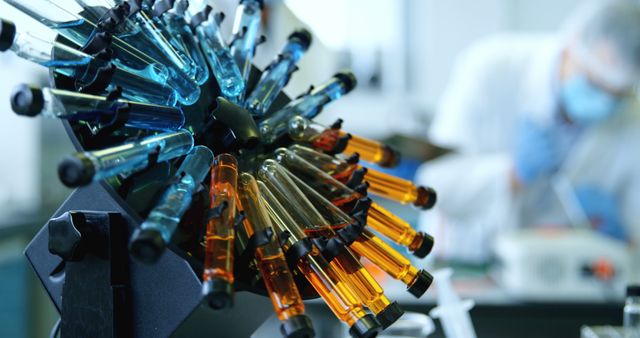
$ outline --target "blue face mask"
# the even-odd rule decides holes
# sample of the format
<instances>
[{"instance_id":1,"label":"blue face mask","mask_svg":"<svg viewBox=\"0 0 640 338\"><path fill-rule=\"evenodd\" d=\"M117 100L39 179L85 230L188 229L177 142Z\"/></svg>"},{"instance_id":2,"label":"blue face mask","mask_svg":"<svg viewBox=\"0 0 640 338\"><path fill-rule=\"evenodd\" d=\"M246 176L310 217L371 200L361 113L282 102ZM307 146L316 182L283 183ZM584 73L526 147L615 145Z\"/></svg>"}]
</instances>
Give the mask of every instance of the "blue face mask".
<instances>
[{"instance_id":1,"label":"blue face mask","mask_svg":"<svg viewBox=\"0 0 640 338\"><path fill-rule=\"evenodd\" d=\"M585 75L575 75L564 83L561 88L560 99L564 109L570 119L578 124L585 125L591 125L605 120L612 115L617 109L620 102L619 98L597 87L591 83Z\"/></svg>"}]
</instances>

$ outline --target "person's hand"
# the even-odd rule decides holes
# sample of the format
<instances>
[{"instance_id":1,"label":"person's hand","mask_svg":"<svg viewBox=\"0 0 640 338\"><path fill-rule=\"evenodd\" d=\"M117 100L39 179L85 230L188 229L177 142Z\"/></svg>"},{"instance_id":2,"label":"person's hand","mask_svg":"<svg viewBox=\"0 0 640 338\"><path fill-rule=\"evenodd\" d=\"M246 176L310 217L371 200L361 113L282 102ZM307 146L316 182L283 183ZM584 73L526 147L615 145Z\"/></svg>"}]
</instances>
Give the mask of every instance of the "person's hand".
<instances>
[{"instance_id":1,"label":"person's hand","mask_svg":"<svg viewBox=\"0 0 640 338\"><path fill-rule=\"evenodd\" d=\"M522 119L518 124L516 132L515 153L515 174L517 179L523 184L527 184L532 182L543 175L552 173L558 168L560 161L558 154L551 132L527 119Z\"/></svg>"},{"instance_id":2,"label":"person's hand","mask_svg":"<svg viewBox=\"0 0 640 338\"><path fill-rule=\"evenodd\" d=\"M578 200L582 208L585 212L591 223L594 229L601 233L620 240L627 240L627 233L621 221L615 197L598 188L590 186L582 186L576 188L575 192Z\"/></svg>"}]
</instances>

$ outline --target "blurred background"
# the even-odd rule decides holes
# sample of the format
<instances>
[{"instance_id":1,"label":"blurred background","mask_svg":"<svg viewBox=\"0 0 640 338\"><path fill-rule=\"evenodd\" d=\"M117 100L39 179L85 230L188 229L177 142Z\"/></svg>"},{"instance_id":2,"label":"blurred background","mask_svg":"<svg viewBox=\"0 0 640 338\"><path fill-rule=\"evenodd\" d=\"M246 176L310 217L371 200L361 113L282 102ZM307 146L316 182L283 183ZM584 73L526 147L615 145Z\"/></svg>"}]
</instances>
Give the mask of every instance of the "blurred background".
<instances>
[{"instance_id":1,"label":"blurred background","mask_svg":"<svg viewBox=\"0 0 640 338\"><path fill-rule=\"evenodd\" d=\"M312 45L286 89L292 97L304 92L310 84L319 84L340 69L351 68L360 82L355 91L324 111L317 120L328 125L339 117L345 120L344 128L352 133L394 144L403 154L405 161L391 173L412 180L419 164L437 157L445 151L430 144L427 133L432 117L439 104L457 58L462 51L482 38L505 32L534 33L555 32L581 0L322 0L266 0L263 33L269 40L258 48L255 64L262 69L277 54L290 32L297 27L307 27L315 37ZM8 98L13 86L19 83L48 83L47 71L8 53L1 53L2 77L0 84L0 153L5 159L0 169L0 273L0 337L45 337L58 316L21 252L32 237L70 192L57 178L56 165L62 155L72 152L73 148L59 121L20 117L12 113ZM471 312L479 337L578 336L580 324L621 324L624 290L598 293L593 297L539 297L547 287L552 292L553 282L538 285L542 292L511 292L498 281L495 260L479 262L449 261L437 259L414 262L421 267L454 266L454 284L463 297L474 299L477 307ZM426 313L435 305L436 297L432 289L422 300L412 300L399 283L384 280L389 298L397 298L408 310ZM40 25L0 1L0 15L34 31L42 30ZM216 0L209 3L228 14L223 28L230 33L236 1ZM413 208L384 204L417 228L420 213ZM559 274L571 272L550 269L551 281ZM596 288L612 290L606 281ZM551 256L543 265L553 265L555 259ZM329 312L319 309L319 316L330 316ZM547 322L554 317L557 322Z\"/></svg>"}]
</instances>

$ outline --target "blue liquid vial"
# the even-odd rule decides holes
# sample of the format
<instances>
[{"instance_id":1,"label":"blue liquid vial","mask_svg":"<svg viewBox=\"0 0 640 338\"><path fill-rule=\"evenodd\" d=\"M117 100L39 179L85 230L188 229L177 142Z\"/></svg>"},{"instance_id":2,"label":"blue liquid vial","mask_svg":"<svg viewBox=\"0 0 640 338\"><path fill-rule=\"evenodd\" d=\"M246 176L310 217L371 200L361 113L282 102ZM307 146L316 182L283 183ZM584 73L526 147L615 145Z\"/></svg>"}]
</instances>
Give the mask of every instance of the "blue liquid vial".
<instances>
[{"instance_id":1,"label":"blue liquid vial","mask_svg":"<svg viewBox=\"0 0 640 338\"><path fill-rule=\"evenodd\" d=\"M186 156L176 175L175 182L166 189L159 201L137 231L133 234L131 242L132 253L138 258L149 261L157 259L164 249L165 245L170 242L172 236L175 231L180 220L191 204L193 195L197 188L211 168L214 156L210 149L204 146L196 146L190 154ZM149 237L155 237L156 241L149 241Z\"/></svg>"},{"instance_id":2,"label":"blue liquid vial","mask_svg":"<svg viewBox=\"0 0 640 338\"><path fill-rule=\"evenodd\" d=\"M176 107L157 105L120 99L109 102L106 97L50 88L40 88L35 86L19 85L14 90L11 96L12 109L19 115L32 116L41 115L50 118L66 119L72 121L82 121L100 126L110 124L116 121L116 118L123 119L126 127L164 131L177 131L182 127L185 121L185 116L181 109ZM120 116L116 115L120 111Z\"/></svg>"},{"instance_id":3,"label":"blue liquid vial","mask_svg":"<svg viewBox=\"0 0 640 338\"><path fill-rule=\"evenodd\" d=\"M281 136L288 132L288 124L291 118L298 116L308 119L312 119L319 114L324 106L348 93L356 86L357 82L354 75L349 72L341 72L334 75L329 81L305 95L291 102L259 123L259 128L263 141L267 143L272 143Z\"/></svg>"},{"instance_id":4,"label":"blue liquid vial","mask_svg":"<svg viewBox=\"0 0 640 338\"><path fill-rule=\"evenodd\" d=\"M233 102L238 102L241 95L243 93L245 84L243 80L239 69L232 57L222 37L216 17L214 13L210 13L208 19L200 24L196 29L198 39L222 93L225 98Z\"/></svg>"},{"instance_id":5,"label":"blue liquid vial","mask_svg":"<svg viewBox=\"0 0 640 338\"><path fill-rule=\"evenodd\" d=\"M251 62L254 56L260 26L263 1L253 0L241 0L237 9L232 32L233 40L230 46L230 52L240 70L243 80L247 82L251 69Z\"/></svg>"},{"instance_id":6,"label":"blue liquid vial","mask_svg":"<svg viewBox=\"0 0 640 338\"><path fill-rule=\"evenodd\" d=\"M144 169L150 164L151 157L157 155L157 162L167 161L185 155L190 152L194 145L192 133L183 129L176 132L168 132L143 138L139 140L100 150L81 152L66 156L60 163L58 167L58 172L61 182L70 187L86 186L92 182L123 174L127 174Z\"/></svg>"},{"instance_id":7,"label":"blue liquid vial","mask_svg":"<svg viewBox=\"0 0 640 338\"><path fill-rule=\"evenodd\" d=\"M200 85L204 84L209 79L209 70L204 56L185 18L186 11L189 5L188 0L177 0L174 4L173 8L162 14L161 19L170 35L170 41L173 46L179 49L186 51L196 66L195 80Z\"/></svg>"},{"instance_id":8,"label":"blue liquid vial","mask_svg":"<svg viewBox=\"0 0 640 338\"><path fill-rule=\"evenodd\" d=\"M267 66L258 83L246 100L245 107L250 111L253 116L260 117L264 116L282 90L288 82L291 75L296 68L296 65L310 45L312 40L311 35L307 30L302 29L296 31L289 36L287 43L278 57Z\"/></svg>"}]
</instances>

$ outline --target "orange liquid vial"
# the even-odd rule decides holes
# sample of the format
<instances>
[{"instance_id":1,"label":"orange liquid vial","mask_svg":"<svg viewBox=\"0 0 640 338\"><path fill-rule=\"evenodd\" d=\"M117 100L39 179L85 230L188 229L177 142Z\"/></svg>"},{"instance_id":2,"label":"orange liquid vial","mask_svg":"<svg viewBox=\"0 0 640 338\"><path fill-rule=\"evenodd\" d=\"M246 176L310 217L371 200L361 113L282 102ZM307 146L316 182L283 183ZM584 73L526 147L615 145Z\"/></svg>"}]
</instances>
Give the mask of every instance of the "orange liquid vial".
<instances>
[{"instance_id":1,"label":"orange liquid vial","mask_svg":"<svg viewBox=\"0 0 640 338\"><path fill-rule=\"evenodd\" d=\"M383 167L394 167L400 162L400 154L390 147L379 142L352 135L343 153L346 154L351 154L358 153L361 159L368 162L377 164ZM344 131L340 131L341 136L347 135Z\"/></svg>"},{"instance_id":2,"label":"orange liquid vial","mask_svg":"<svg viewBox=\"0 0 640 338\"><path fill-rule=\"evenodd\" d=\"M426 256L431 250L433 246L433 238L425 233L415 231L409 224L385 209L376 203L372 203L369 212L367 223L372 228L391 240L398 244L405 246L417 256L422 258Z\"/></svg>"},{"instance_id":3,"label":"orange liquid vial","mask_svg":"<svg viewBox=\"0 0 640 338\"><path fill-rule=\"evenodd\" d=\"M368 169L365 175L365 180L369 183L369 187L368 191L374 194L405 204L410 203L420 208L427 209L431 208L435 203L436 197L435 193L432 189L414 185L411 181L406 180L386 174L376 170Z\"/></svg>"},{"instance_id":4,"label":"orange liquid vial","mask_svg":"<svg viewBox=\"0 0 640 338\"><path fill-rule=\"evenodd\" d=\"M211 208L219 211L219 215L212 217L208 220L205 238L205 253L203 279L203 292L207 297L210 307L217 309L226 308L232 306L233 284L234 280L233 269L233 261L235 234L233 229L236 211L237 160L231 154L221 154L215 159L211 174L211 186L210 190Z\"/></svg>"}]
</instances>

